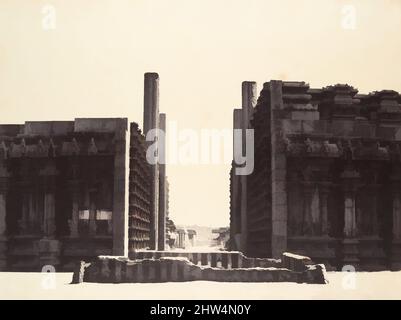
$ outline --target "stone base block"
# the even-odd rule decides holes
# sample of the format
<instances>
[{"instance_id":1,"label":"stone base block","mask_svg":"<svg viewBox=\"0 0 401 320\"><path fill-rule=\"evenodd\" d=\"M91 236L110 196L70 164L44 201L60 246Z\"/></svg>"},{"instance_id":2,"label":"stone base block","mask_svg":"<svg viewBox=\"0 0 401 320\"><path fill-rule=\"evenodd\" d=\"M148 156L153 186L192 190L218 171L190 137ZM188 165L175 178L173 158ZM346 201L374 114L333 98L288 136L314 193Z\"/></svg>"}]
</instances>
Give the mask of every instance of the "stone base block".
<instances>
[{"instance_id":1,"label":"stone base block","mask_svg":"<svg viewBox=\"0 0 401 320\"><path fill-rule=\"evenodd\" d=\"M313 264L310 258L306 256L297 255L292 253L284 252L282 256L281 261L282 267L291 270L298 272L302 272L306 270L307 270L307 265Z\"/></svg>"},{"instance_id":2,"label":"stone base block","mask_svg":"<svg viewBox=\"0 0 401 320\"><path fill-rule=\"evenodd\" d=\"M308 237L304 236L300 237L289 237L287 241L288 241L288 249L293 252L310 257L314 263L324 264L327 270L336 270L337 264L336 254L336 250L337 240L333 238L326 236L314 236Z\"/></svg>"}]
</instances>

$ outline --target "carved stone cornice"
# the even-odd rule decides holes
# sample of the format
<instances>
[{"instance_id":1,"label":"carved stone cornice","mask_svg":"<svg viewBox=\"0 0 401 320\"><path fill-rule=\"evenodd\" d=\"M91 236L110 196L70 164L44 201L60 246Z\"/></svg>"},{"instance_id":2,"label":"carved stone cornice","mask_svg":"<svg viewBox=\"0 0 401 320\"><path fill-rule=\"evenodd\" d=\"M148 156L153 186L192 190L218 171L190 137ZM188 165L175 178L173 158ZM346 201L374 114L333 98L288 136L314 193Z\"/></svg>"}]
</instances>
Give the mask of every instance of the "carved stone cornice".
<instances>
[{"instance_id":1,"label":"carved stone cornice","mask_svg":"<svg viewBox=\"0 0 401 320\"><path fill-rule=\"evenodd\" d=\"M307 137L303 139L292 139L287 137L284 141L286 155L290 157L304 157L327 158L338 158L342 156L342 149L339 148L337 144L331 143L327 140L315 139L311 137Z\"/></svg>"},{"instance_id":2,"label":"carved stone cornice","mask_svg":"<svg viewBox=\"0 0 401 320\"><path fill-rule=\"evenodd\" d=\"M20 158L50 158L64 156L82 156L104 154L112 154L115 152L113 146L115 142L113 133L97 132L89 133L78 133L73 136L69 135L63 136L27 136L10 137L0 141L0 160Z\"/></svg>"}]
</instances>

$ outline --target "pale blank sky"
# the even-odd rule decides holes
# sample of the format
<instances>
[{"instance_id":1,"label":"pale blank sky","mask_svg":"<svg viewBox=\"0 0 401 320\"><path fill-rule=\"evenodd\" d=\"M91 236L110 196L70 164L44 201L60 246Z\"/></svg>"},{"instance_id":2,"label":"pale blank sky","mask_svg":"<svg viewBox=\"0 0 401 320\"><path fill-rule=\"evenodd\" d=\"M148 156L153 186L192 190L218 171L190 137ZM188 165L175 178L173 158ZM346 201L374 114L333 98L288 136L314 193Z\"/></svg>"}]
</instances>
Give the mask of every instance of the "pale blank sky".
<instances>
[{"instance_id":1,"label":"pale blank sky","mask_svg":"<svg viewBox=\"0 0 401 320\"><path fill-rule=\"evenodd\" d=\"M241 82L245 80L258 81L258 91L264 82L274 79L307 81L313 88L338 83L350 83L364 93L374 90L389 89L401 91L401 1L395 0L275 0L171 0L167 1L121 0L78 1L2 0L0 4L0 93L1 123L22 123L26 120L70 120L76 117L128 117L142 125L143 91L143 74L151 70L160 74L160 109L167 114L167 119L177 121L180 128L208 128L223 129L232 127L232 110L241 104ZM194 224L220 226L229 224L229 165L188 166L171 166L167 168L171 186L170 209L172 218L179 224ZM56 29L47 31L42 28L42 8L50 3L56 10ZM342 29L343 5L354 5L356 12L356 30Z\"/></svg>"}]
</instances>

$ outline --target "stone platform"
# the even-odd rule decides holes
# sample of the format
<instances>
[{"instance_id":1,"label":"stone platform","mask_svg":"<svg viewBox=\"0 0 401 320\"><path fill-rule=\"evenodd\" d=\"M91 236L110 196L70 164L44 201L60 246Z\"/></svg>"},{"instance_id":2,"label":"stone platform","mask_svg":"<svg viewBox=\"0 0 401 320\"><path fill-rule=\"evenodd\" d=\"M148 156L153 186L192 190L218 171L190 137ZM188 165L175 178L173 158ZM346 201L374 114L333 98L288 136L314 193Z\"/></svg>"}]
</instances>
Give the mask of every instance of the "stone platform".
<instances>
[{"instance_id":1,"label":"stone platform","mask_svg":"<svg viewBox=\"0 0 401 320\"><path fill-rule=\"evenodd\" d=\"M151 283L172 282L195 281L241 282L289 282L323 284L327 283L325 266L321 264L317 265L313 265L308 257L301 256L288 253L284 253L281 260L274 260L277 266L273 267L260 267L238 268L229 269L205 266L199 266L192 263L185 257L163 257L155 259L149 259L131 260L125 257L107 256L100 256L91 262L87 262L81 261L74 273L72 283L90 282L99 283Z\"/></svg>"}]
</instances>

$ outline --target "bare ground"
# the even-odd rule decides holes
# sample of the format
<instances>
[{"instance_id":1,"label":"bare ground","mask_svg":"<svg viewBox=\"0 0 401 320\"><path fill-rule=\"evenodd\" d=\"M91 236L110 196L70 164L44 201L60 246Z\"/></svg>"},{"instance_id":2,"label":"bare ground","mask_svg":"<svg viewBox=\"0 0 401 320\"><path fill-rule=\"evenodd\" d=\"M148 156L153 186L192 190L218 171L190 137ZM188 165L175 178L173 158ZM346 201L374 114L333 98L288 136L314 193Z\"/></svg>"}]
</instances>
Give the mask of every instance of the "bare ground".
<instances>
[{"instance_id":1,"label":"bare ground","mask_svg":"<svg viewBox=\"0 0 401 320\"><path fill-rule=\"evenodd\" d=\"M202 299L237 299L241 300L252 299L380 299L401 299L401 272L374 272L370 273L364 272L354 274L350 273L328 272L329 284L325 285L298 284L292 283L226 283L203 281L176 283L144 284L93 284L87 283L75 285L69 284L72 278L72 273L43 274L39 273L0 273L0 299L146 299Z\"/></svg>"}]
</instances>

